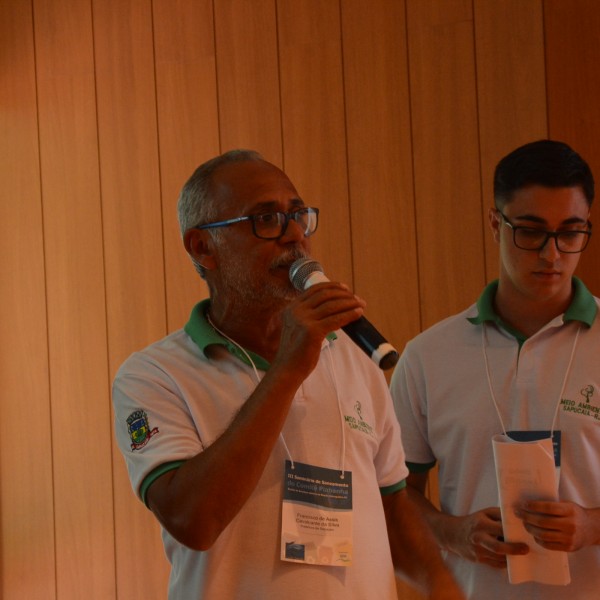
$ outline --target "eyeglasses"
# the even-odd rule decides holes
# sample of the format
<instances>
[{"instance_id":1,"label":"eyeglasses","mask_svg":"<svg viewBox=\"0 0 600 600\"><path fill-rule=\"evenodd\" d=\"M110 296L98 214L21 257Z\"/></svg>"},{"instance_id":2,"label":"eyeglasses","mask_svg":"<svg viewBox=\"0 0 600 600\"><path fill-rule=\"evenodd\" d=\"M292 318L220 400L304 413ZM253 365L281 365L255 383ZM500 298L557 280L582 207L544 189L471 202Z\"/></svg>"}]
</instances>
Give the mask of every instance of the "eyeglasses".
<instances>
[{"instance_id":1,"label":"eyeglasses","mask_svg":"<svg viewBox=\"0 0 600 600\"><path fill-rule=\"evenodd\" d=\"M521 249L533 251L537 251L544 248L549 239L553 238L555 242L557 250L563 253L580 253L586 248L592 233L591 229L592 225L588 220L587 224L588 230L576 230L548 231L536 228L513 225L499 209L498 212L503 220L513 231L513 241L515 246Z\"/></svg>"},{"instance_id":2,"label":"eyeglasses","mask_svg":"<svg viewBox=\"0 0 600 600\"><path fill-rule=\"evenodd\" d=\"M303 230L304 237L308 237L316 231L318 224L319 209L312 207L302 207L297 210L289 212L276 212L264 213L239 217L217 222L195 226L194 229L205 229L229 226L233 224L245 221L250 221L252 225L253 234L257 237L261 239L273 240L278 239L284 235L286 231L290 220L294 220Z\"/></svg>"}]
</instances>

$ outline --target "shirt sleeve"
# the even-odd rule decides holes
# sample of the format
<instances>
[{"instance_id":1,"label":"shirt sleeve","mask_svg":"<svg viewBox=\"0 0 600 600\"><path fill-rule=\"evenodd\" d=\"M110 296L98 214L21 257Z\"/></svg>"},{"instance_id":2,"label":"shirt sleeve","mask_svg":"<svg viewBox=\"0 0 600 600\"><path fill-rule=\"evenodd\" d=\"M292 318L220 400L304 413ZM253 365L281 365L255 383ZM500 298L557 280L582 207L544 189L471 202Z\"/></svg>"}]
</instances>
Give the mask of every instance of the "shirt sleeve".
<instances>
[{"instance_id":1,"label":"shirt sleeve","mask_svg":"<svg viewBox=\"0 0 600 600\"><path fill-rule=\"evenodd\" d=\"M392 399L385 378L380 370L376 367L376 382L372 383L375 399L374 398L379 434L379 446L374 461L378 479L378 484L383 493L390 493L404 487L408 471L405 460L405 453L401 428L394 412Z\"/></svg>"},{"instance_id":2,"label":"shirt sleeve","mask_svg":"<svg viewBox=\"0 0 600 600\"><path fill-rule=\"evenodd\" d=\"M426 470L434 465L436 460L428 440L428 412L425 383L422 370L418 360L412 356L410 343L402 354L392 376L390 387L395 413L402 427L403 435L403 442L406 455L406 460L411 466L411 470L419 471Z\"/></svg>"},{"instance_id":3,"label":"shirt sleeve","mask_svg":"<svg viewBox=\"0 0 600 600\"><path fill-rule=\"evenodd\" d=\"M202 451L203 446L189 411L176 386L167 373L148 356L143 353L135 353L121 367L114 381L112 393L115 421L115 433L118 446L124 457L132 486L137 495L142 499L142 488L145 478L150 474L166 464L174 467Z\"/></svg>"}]
</instances>

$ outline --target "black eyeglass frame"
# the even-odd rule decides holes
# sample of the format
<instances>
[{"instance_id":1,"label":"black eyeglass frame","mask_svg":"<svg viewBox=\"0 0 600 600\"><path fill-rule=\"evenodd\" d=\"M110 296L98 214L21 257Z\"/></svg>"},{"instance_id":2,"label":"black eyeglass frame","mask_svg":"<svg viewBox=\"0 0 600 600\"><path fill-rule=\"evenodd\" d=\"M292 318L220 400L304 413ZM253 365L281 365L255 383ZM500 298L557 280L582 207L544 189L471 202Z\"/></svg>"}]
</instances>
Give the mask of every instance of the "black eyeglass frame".
<instances>
[{"instance_id":1,"label":"black eyeglass frame","mask_svg":"<svg viewBox=\"0 0 600 600\"><path fill-rule=\"evenodd\" d=\"M221 227L225 227L240 222L251 221L253 234L259 239L272 240L276 240L285 235L290 220L293 220L300 224L298 220L300 216L315 215L316 224L314 229L308 233L305 231L303 236L308 237L314 234L318 227L318 223L319 209L315 207L301 207L295 210L287 212L279 211L275 211L267 213L262 213L234 218L202 225L196 225L191 229L207 229ZM271 217L277 215L283 215L284 221L281 225L281 230L279 234L275 236L270 236L260 235L257 231L255 223L267 217Z\"/></svg>"},{"instance_id":2,"label":"black eyeglass frame","mask_svg":"<svg viewBox=\"0 0 600 600\"><path fill-rule=\"evenodd\" d=\"M511 229L513 233L513 243L517 248L528 251L539 251L543 249L551 238L553 238L557 249L560 253L574 254L583 252L586 249L592 234L592 225L591 221L587 221L588 230L577 230L551 231L534 228L534 227L514 225L499 209L496 209L497 213L501 216L503 220ZM516 236L518 230L526 230L546 235L540 245L534 248L527 248L517 245ZM564 250L559 247L559 236L566 234L585 234L584 242L581 249L577 250Z\"/></svg>"}]
</instances>

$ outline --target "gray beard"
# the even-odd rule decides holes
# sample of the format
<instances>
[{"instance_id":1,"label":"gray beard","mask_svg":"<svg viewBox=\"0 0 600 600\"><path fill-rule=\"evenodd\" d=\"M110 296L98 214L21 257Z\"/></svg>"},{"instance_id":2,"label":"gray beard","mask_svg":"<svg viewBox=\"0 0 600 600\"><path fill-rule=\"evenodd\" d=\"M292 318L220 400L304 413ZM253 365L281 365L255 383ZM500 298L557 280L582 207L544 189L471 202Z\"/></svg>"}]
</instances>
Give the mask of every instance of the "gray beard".
<instances>
[{"instance_id":1,"label":"gray beard","mask_svg":"<svg viewBox=\"0 0 600 600\"><path fill-rule=\"evenodd\" d=\"M276 309L286 305L298 296L300 292L294 288L290 281L285 285L276 281L262 282L253 277L247 269L239 261L231 261L229 269L220 272L220 296L229 302L235 297L235 305L243 309L252 311L257 309L270 307ZM293 250L273 261L271 266L272 270L281 266L288 266L299 258L306 258L306 253L299 250Z\"/></svg>"}]
</instances>

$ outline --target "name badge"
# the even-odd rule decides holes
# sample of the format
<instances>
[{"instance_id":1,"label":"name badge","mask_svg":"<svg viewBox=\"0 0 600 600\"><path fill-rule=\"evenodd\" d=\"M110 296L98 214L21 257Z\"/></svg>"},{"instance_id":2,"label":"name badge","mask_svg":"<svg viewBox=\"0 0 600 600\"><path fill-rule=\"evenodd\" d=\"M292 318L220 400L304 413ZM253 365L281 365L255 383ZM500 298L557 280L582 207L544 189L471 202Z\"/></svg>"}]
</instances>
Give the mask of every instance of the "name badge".
<instances>
[{"instance_id":1,"label":"name badge","mask_svg":"<svg viewBox=\"0 0 600 600\"><path fill-rule=\"evenodd\" d=\"M339 470L334 470L296 462L292 463L286 459L282 511L281 560L299 563L345 567L352 565L353 548L352 543L352 473L346 470L342 476Z\"/></svg>"},{"instance_id":2,"label":"name badge","mask_svg":"<svg viewBox=\"0 0 600 600\"><path fill-rule=\"evenodd\" d=\"M551 432L550 430L541 430L539 431L512 431L506 432L509 437L516 441L521 442L537 441L540 440L550 438ZM561 430L556 430L552 432L552 441L554 456L555 466L558 470L561 465Z\"/></svg>"}]
</instances>

